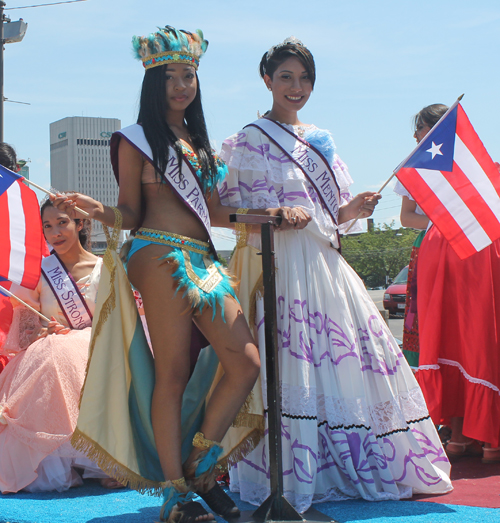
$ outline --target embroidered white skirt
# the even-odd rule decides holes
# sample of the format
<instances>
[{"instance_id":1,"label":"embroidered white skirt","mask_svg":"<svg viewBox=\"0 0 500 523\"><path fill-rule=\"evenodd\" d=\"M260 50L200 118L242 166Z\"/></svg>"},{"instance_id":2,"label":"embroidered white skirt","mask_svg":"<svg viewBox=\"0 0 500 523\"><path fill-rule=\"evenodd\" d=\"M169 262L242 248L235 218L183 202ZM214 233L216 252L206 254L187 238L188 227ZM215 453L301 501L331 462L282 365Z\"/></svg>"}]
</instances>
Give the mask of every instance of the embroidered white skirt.
<instances>
[{"instance_id":1,"label":"embroidered white skirt","mask_svg":"<svg viewBox=\"0 0 500 523\"><path fill-rule=\"evenodd\" d=\"M300 231L278 232L275 236L279 356L282 399L282 433L284 486L286 498L302 513L314 502L359 498L381 500L408 498L414 493L444 493L452 489L449 477L450 466L428 412L420 389L404 357L360 279L337 251L306 229ZM259 505L269 496L269 459L267 436L259 444L256 449L231 470L231 491L240 492L242 500ZM262 361L261 377L266 404L263 304L261 298L257 304L256 322Z\"/></svg>"}]
</instances>

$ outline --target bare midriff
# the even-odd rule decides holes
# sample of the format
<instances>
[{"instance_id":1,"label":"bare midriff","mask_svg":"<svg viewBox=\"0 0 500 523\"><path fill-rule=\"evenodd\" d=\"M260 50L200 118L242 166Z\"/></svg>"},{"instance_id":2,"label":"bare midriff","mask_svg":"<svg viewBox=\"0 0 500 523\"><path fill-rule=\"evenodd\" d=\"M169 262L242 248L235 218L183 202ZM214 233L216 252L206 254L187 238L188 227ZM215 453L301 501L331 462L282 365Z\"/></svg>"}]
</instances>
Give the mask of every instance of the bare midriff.
<instances>
[{"instance_id":1,"label":"bare midriff","mask_svg":"<svg viewBox=\"0 0 500 523\"><path fill-rule=\"evenodd\" d=\"M177 196L174 193L170 187L164 183L148 183L141 186L145 202L146 213L142 226L147 228L170 232L186 236L203 241L208 241L208 235L204 227L200 221L185 203Z\"/></svg>"}]
</instances>

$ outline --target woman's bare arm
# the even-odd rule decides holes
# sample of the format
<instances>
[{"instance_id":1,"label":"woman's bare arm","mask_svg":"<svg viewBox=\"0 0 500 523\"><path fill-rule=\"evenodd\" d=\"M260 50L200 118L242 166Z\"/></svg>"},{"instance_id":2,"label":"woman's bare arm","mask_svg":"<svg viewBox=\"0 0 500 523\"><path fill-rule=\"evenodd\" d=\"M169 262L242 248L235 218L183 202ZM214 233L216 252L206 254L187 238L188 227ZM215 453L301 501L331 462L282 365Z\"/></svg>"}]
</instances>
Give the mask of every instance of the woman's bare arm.
<instances>
[{"instance_id":1,"label":"woman's bare arm","mask_svg":"<svg viewBox=\"0 0 500 523\"><path fill-rule=\"evenodd\" d=\"M415 201L411 200L406 196L403 196L400 218L401 223L404 227L408 227L422 230L427 228L429 221L428 217L426 215L422 215L415 213L417 205Z\"/></svg>"},{"instance_id":2,"label":"woman's bare arm","mask_svg":"<svg viewBox=\"0 0 500 523\"><path fill-rule=\"evenodd\" d=\"M122 139L120 143L118 152L120 184L117 208L121 211L123 220L122 229L133 229L139 224L141 213L141 175L144 161L142 155L130 145L127 141ZM88 196L77 193L71 193L51 198L55 206L76 218L81 218L80 214L73 209L76 206L87 212L90 218L95 219L110 227L114 226L115 214L111 208Z\"/></svg>"}]
</instances>

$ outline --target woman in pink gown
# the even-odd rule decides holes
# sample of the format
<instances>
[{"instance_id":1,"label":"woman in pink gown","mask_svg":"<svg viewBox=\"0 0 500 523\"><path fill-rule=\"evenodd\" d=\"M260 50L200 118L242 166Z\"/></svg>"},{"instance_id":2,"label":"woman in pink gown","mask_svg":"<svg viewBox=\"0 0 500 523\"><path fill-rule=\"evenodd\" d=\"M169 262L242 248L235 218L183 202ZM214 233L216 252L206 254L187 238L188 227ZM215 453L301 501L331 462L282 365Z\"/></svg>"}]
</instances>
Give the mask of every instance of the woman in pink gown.
<instances>
[{"instance_id":1,"label":"woman in pink gown","mask_svg":"<svg viewBox=\"0 0 500 523\"><path fill-rule=\"evenodd\" d=\"M105 475L99 468L81 453L72 448L69 441L76 425L80 392L84 381L91 331L90 326L80 330L70 329L68 320L46 278L43 274L36 289L32 291L13 284L11 291L52 321L41 324L38 316L14 300L13 321L3 348L3 353L16 353L0 375L0 492L64 490L82 483L81 475L74 468L83 469L83 477L101 478L101 484L109 488L120 487L119 483ZM95 305L102 260L84 248L90 237L90 220L73 220L66 214L53 207L48 200L42 207L42 219L45 238L52 247L61 265L69 273L87 306L89 325Z\"/></svg>"}]
</instances>

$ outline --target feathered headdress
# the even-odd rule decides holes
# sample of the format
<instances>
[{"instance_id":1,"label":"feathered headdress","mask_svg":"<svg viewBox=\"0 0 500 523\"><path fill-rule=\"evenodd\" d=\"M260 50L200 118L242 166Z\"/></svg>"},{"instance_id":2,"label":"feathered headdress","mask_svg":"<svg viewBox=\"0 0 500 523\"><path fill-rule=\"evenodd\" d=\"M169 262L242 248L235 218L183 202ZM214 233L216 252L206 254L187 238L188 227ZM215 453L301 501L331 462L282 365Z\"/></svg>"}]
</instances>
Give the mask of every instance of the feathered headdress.
<instances>
[{"instance_id":1,"label":"feathered headdress","mask_svg":"<svg viewBox=\"0 0 500 523\"><path fill-rule=\"evenodd\" d=\"M198 30L194 33L176 29L170 26L166 26L163 28L158 28L158 32L152 33L147 36L133 36L132 43L135 57L143 62L144 68L147 69L169 63L185 63L198 69L199 61L201 57L205 52L208 46L208 41L204 39L202 30Z\"/></svg>"}]
</instances>

